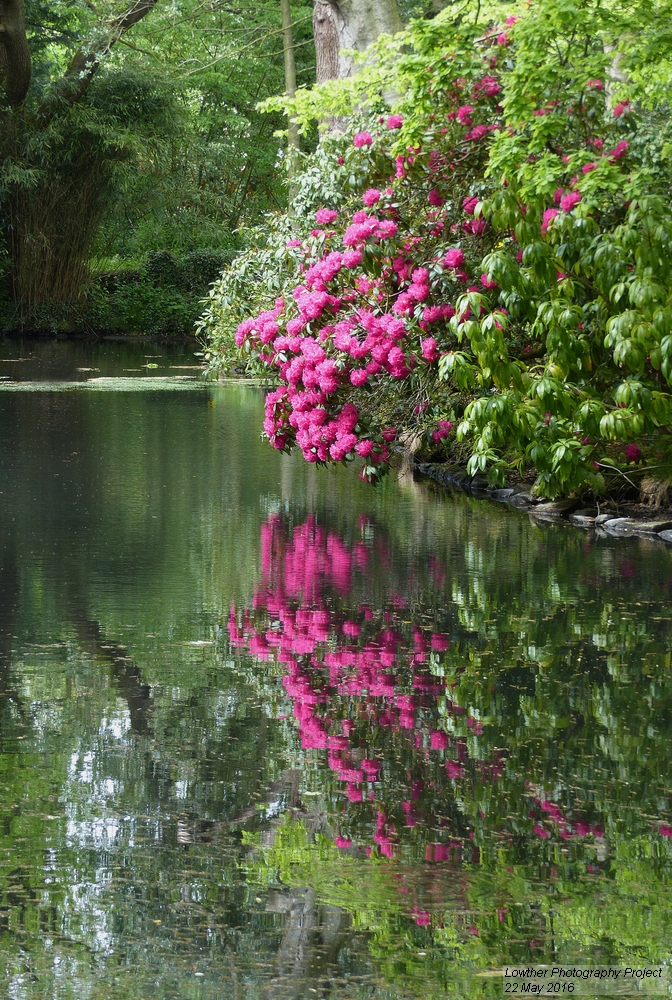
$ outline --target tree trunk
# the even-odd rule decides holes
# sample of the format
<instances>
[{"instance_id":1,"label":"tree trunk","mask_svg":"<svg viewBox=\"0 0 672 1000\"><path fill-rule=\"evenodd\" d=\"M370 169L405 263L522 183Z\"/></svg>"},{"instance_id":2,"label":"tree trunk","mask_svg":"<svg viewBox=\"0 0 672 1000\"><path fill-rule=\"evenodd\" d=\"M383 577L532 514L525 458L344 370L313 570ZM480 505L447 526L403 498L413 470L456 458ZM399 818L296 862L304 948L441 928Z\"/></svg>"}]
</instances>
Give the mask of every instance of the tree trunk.
<instances>
[{"instance_id":1,"label":"tree trunk","mask_svg":"<svg viewBox=\"0 0 672 1000\"><path fill-rule=\"evenodd\" d=\"M296 92L296 74L294 48L291 15L290 4L289 0L281 0L284 62L285 88L288 97L294 97ZM288 144L291 150L300 148L298 127L295 120L290 117L288 129Z\"/></svg>"},{"instance_id":2,"label":"tree trunk","mask_svg":"<svg viewBox=\"0 0 672 1000\"><path fill-rule=\"evenodd\" d=\"M320 84L330 79L337 78L339 69L339 38L332 8L328 0L314 0L313 17L313 23L316 60L316 83Z\"/></svg>"},{"instance_id":3,"label":"tree trunk","mask_svg":"<svg viewBox=\"0 0 672 1000\"><path fill-rule=\"evenodd\" d=\"M396 0L326 0L330 9L338 40L338 77L343 78L354 74L354 62L352 58L343 54L343 50L351 50L362 51L375 41L380 34L392 34L401 31L403 27ZM317 0L318 4L326 1Z\"/></svg>"},{"instance_id":4,"label":"tree trunk","mask_svg":"<svg viewBox=\"0 0 672 1000\"><path fill-rule=\"evenodd\" d=\"M26 36L23 0L0 0L0 86L4 89L6 102L11 106L20 104L26 96L31 76L31 58Z\"/></svg>"}]
</instances>

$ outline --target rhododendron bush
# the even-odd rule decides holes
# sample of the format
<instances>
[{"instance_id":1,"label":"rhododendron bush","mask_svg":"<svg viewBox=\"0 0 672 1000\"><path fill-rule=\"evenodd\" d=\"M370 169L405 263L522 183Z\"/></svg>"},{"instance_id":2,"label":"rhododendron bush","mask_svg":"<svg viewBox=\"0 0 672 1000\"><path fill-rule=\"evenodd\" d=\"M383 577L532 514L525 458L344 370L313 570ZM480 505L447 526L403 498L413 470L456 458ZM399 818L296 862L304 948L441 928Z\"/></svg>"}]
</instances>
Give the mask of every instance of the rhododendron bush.
<instances>
[{"instance_id":1,"label":"rhododendron bush","mask_svg":"<svg viewBox=\"0 0 672 1000\"><path fill-rule=\"evenodd\" d=\"M629 22L628 46L614 79L614 51L630 13L591 4L533 4L499 24L443 16L413 25L397 44L385 42L358 84L346 83L352 107L393 79L399 98L393 109L352 117L349 132L325 136L296 199L300 212L292 237L265 251L277 289L243 319L232 307L229 289L236 267L214 287L203 323L214 365L250 357L276 386L267 395L264 432L277 450L300 449L307 461L319 463L360 459L364 479L379 477L399 447L468 459L469 472L486 471L491 481L502 481L508 468L536 471L536 491L551 496L580 489L604 490L605 477L649 472L662 479L672 474L672 305L670 283L670 171L664 156L664 128L656 129L658 64L651 52L651 21ZM290 108L299 118L342 109L344 86L297 98ZM319 176L331 197L319 202Z\"/></svg>"}]
</instances>

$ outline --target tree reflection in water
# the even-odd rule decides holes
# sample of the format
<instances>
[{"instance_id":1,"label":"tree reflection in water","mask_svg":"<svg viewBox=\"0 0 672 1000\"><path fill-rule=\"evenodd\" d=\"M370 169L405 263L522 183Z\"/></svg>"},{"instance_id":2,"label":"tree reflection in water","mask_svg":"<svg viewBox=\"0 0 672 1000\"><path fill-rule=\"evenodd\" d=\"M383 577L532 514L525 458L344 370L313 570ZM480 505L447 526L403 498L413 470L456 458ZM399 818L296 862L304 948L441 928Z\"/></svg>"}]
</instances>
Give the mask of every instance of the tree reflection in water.
<instances>
[{"instance_id":1,"label":"tree reflection in water","mask_svg":"<svg viewBox=\"0 0 672 1000\"><path fill-rule=\"evenodd\" d=\"M501 604L488 630L470 629L450 607L433 606L427 599L437 574L451 572L430 557L422 567L401 567L386 533L361 517L359 538L348 541L310 516L300 525L273 513L261 528L262 575L250 606L231 609L227 629L240 669L268 692L268 674L278 676L285 697L275 705L301 760L301 793L312 806L290 809L269 835L251 836L250 879L280 885L349 910L358 926L373 930L379 956L409 959L408 949L431 949L440 981L447 975L445 962L459 956L481 967L500 961L582 960L628 957L624 949L637 947L655 961L664 956L670 923L670 715L672 688L664 658L651 658L651 640L669 635L669 626L640 627L636 641L602 650L596 636L605 627L603 602L575 610L569 633L567 613L523 619L517 592ZM630 894L647 898L649 935L645 945L629 932ZM378 581L378 603L365 600L370 579Z\"/></svg>"}]
</instances>

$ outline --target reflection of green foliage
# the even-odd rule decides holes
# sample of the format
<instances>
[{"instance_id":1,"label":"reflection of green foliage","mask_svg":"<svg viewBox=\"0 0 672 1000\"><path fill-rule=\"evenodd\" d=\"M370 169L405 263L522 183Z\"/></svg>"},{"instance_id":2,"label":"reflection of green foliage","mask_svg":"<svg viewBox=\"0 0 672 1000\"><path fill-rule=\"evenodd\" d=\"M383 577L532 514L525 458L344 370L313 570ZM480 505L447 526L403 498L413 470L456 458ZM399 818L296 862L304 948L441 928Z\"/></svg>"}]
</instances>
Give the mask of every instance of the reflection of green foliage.
<instances>
[{"instance_id":1,"label":"reflection of green foliage","mask_svg":"<svg viewBox=\"0 0 672 1000\"><path fill-rule=\"evenodd\" d=\"M505 962L583 964L594 954L601 964L631 963L634 953L642 964L659 962L665 954L672 926L672 886L668 873L662 882L646 859L647 844L633 841L628 867L619 868L615 877L596 876L582 879L579 869L557 856L557 872L549 883L532 877L524 866L510 866L504 856L486 866L437 867L431 875L421 866L400 866L392 861L358 858L335 847L324 834L313 834L303 820L278 825L270 846L257 834L244 836L244 841L254 849L243 865L249 883L267 888L310 886L323 902L343 907L351 913L354 927L368 934L371 953L381 962L387 982L445 989L458 996L494 995L476 974ZM415 926L413 918L433 894L442 900L432 912L430 926ZM451 906L444 906L450 892Z\"/></svg>"}]
</instances>

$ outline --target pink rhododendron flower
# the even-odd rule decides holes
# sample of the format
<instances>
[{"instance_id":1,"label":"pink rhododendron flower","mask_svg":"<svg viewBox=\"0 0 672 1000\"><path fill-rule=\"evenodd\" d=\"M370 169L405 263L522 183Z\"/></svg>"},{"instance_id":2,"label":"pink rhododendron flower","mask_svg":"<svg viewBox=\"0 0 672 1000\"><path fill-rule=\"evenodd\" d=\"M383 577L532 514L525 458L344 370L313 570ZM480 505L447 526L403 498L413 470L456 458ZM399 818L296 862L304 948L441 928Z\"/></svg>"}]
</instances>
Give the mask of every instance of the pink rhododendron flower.
<instances>
[{"instance_id":1,"label":"pink rhododendron flower","mask_svg":"<svg viewBox=\"0 0 672 1000\"><path fill-rule=\"evenodd\" d=\"M362 252L357 249L350 249L343 254L342 261L344 267L353 268L359 266L362 261Z\"/></svg>"},{"instance_id":2,"label":"pink rhododendron flower","mask_svg":"<svg viewBox=\"0 0 672 1000\"><path fill-rule=\"evenodd\" d=\"M582 173L586 174L596 169L598 164L594 162L589 162L591 163L585 164L582 168Z\"/></svg>"},{"instance_id":3,"label":"pink rhododendron flower","mask_svg":"<svg viewBox=\"0 0 672 1000\"><path fill-rule=\"evenodd\" d=\"M600 91L604 89L604 85L602 81L598 79L592 79L587 81L586 86L589 88L594 89Z\"/></svg>"},{"instance_id":4,"label":"pink rhododendron flower","mask_svg":"<svg viewBox=\"0 0 672 1000\"><path fill-rule=\"evenodd\" d=\"M478 141L484 138L487 134L489 130L487 125L477 125L470 132L465 135L465 139L474 141Z\"/></svg>"},{"instance_id":5,"label":"pink rhododendron flower","mask_svg":"<svg viewBox=\"0 0 672 1000\"><path fill-rule=\"evenodd\" d=\"M470 126L473 124L470 116L474 109L470 104L459 108L457 112L457 118L460 123L466 126Z\"/></svg>"},{"instance_id":6,"label":"pink rhododendron flower","mask_svg":"<svg viewBox=\"0 0 672 1000\"><path fill-rule=\"evenodd\" d=\"M480 218L482 219L469 219L462 223L462 231L469 235L481 235L487 227L487 220Z\"/></svg>"},{"instance_id":7,"label":"pink rhododendron flower","mask_svg":"<svg viewBox=\"0 0 672 1000\"><path fill-rule=\"evenodd\" d=\"M388 117L387 122L387 126L388 130L392 130L400 128L403 124L403 116L399 114L393 114Z\"/></svg>"},{"instance_id":8,"label":"pink rhododendron flower","mask_svg":"<svg viewBox=\"0 0 672 1000\"><path fill-rule=\"evenodd\" d=\"M497 288L498 286L497 282L490 278L485 273L480 276L480 281L482 286L487 290L491 290Z\"/></svg>"},{"instance_id":9,"label":"pink rhododendron flower","mask_svg":"<svg viewBox=\"0 0 672 1000\"><path fill-rule=\"evenodd\" d=\"M439 419L437 428L432 435L432 440L436 443L450 435L452 428L452 422Z\"/></svg>"},{"instance_id":10,"label":"pink rhododendron flower","mask_svg":"<svg viewBox=\"0 0 672 1000\"><path fill-rule=\"evenodd\" d=\"M372 135L368 131L363 131L355 134L353 138L353 145L358 148L371 145L373 141Z\"/></svg>"},{"instance_id":11,"label":"pink rhododendron flower","mask_svg":"<svg viewBox=\"0 0 672 1000\"><path fill-rule=\"evenodd\" d=\"M494 96L500 92L502 88L496 77L490 76L484 76L482 80L474 85L474 91L482 91L487 96Z\"/></svg>"},{"instance_id":12,"label":"pink rhododendron flower","mask_svg":"<svg viewBox=\"0 0 672 1000\"><path fill-rule=\"evenodd\" d=\"M632 443L626 446L624 450L624 454L627 461L634 463L640 461L642 454L640 448L636 444Z\"/></svg>"},{"instance_id":13,"label":"pink rhododendron flower","mask_svg":"<svg viewBox=\"0 0 672 1000\"><path fill-rule=\"evenodd\" d=\"M476 207L479 203L479 199L477 197L469 196L463 199L462 206L465 213L469 215L473 215Z\"/></svg>"},{"instance_id":14,"label":"pink rhododendron flower","mask_svg":"<svg viewBox=\"0 0 672 1000\"><path fill-rule=\"evenodd\" d=\"M334 837L334 843L337 848L346 849L352 846L352 840L338 836Z\"/></svg>"},{"instance_id":15,"label":"pink rhododendron flower","mask_svg":"<svg viewBox=\"0 0 672 1000\"><path fill-rule=\"evenodd\" d=\"M421 341L421 351L423 358L431 362L433 362L437 360L439 356L439 350L435 338L429 337Z\"/></svg>"},{"instance_id":16,"label":"pink rhododendron flower","mask_svg":"<svg viewBox=\"0 0 672 1000\"><path fill-rule=\"evenodd\" d=\"M462 266L465 260L464 254L462 250L458 248L449 249L443 259L443 267L450 269L454 269Z\"/></svg>"},{"instance_id":17,"label":"pink rhododendron flower","mask_svg":"<svg viewBox=\"0 0 672 1000\"><path fill-rule=\"evenodd\" d=\"M431 189L428 195L428 200L429 204L435 207L441 207L444 203L444 199L440 195L438 191L434 188L435 189Z\"/></svg>"},{"instance_id":18,"label":"pink rhododendron flower","mask_svg":"<svg viewBox=\"0 0 672 1000\"><path fill-rule=\"evenodd\" d=\"M559 215L559 211L553 208L549 208L544 211L542 218L541 232L546 235L549 225L553 219ZM522 259L522 251L521 253L521 261Z\"/></svg>"},{"instance_id":19,"label":"pink rhododendron flower","mask_svg":"<svg viewBox=\"0 0 672 1000\"><path fill-rule=\"evenodd\" d=\"M617 144L615 148L611 150L609 155L613 161L620 159L625 156L627 151L629 147L629 143L623 139Z\"/></svg>"},{"instance_id":20,"label":"pink rhododendron flower","mask_svg":"<svg viewBox=\"0 0 672 1000\"><path fill-rule=\"evenodd\" d=\"M360 387L367 383L369 378L369 373L364 369L356 369L350 372L350 381L355 387Z\"/></svg>"},{"instance_id":21,"label":"pink rhododendron flower","mask_svg":"<svg viewBox=\"0 0 672 1000\"><path fill-rule=\"evenodd\" d=\"M566 213L570 212L581 200L581 194L577 191L573 191L561 197L560 208Z\"/></svg>"},{"instance_id":22,"label":"pink rhododendron flower","mask_svg":"<svg viewBox=\"0 0 672 1000\"><path fill-rule=\"evenodd\" d=\"M630 109L630 102L627 100L619 103L614 107L613 112L613 117L618 118L625 114L629 113Z\"/></svg>"},{"instance_id":23,"label":"pink rhododendron flower","mask_svg":"<svg viewBox=\"0 0 672 1000\"><path fill-rule=\"evenodd\" d=\"M338 218L338 214L335 210L323 208L317 211L315 215L316 221L321 225L329 224Z\"/></svg>"},{"instance_id":24,"label":"pink rhododendron flower","mask_svg":"<svg viewBox=\"0 0 672 1000\"><path fill-rule=\"evenodd\" d=\"M391 220L384 220L379 222L375 231L375 236L379 239L391 238L397 234L398 230L398 226Z\"/></svg>"},{"instance_id":25,"label":"pink rhododendron flower","mask_svg":"<svg viewBox=\"0 0 672 1000\"><path fill-rule=\"evenodd\" d=\"M370 207L377 203L380 199L382 193L377 189L371 188L366 191L362 197L362 200L365 206Z\"/></svg>"}]
</instances>

